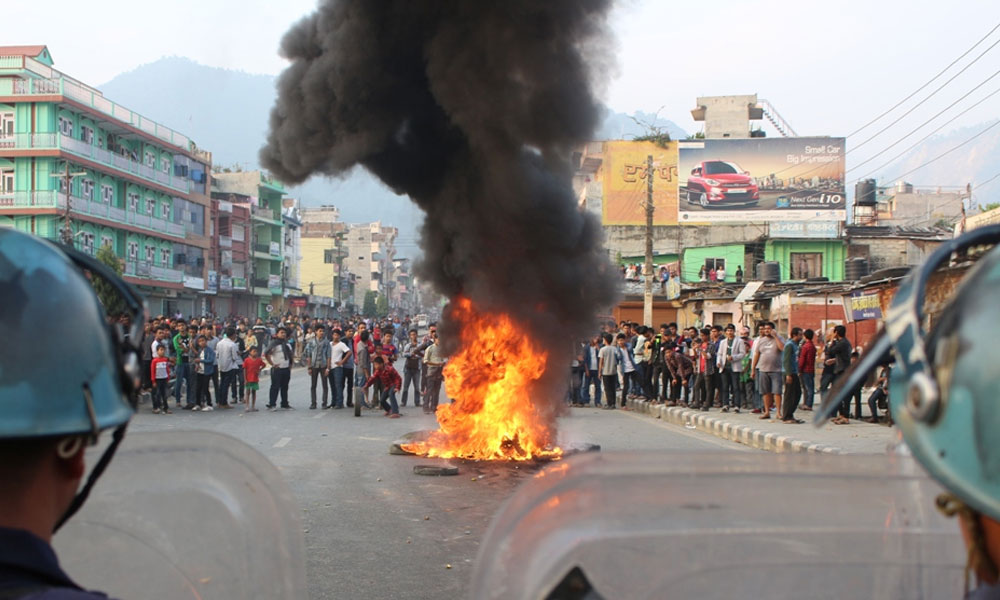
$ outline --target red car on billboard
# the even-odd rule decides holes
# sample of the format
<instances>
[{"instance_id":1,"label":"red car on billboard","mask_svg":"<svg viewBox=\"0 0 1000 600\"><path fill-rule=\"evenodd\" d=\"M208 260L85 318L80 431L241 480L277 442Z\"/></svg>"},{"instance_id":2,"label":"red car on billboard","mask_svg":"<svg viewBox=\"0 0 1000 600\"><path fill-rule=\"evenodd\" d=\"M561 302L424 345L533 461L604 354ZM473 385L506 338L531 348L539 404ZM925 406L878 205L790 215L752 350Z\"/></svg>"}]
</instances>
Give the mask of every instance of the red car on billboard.
<instances>
[{"instance_id":1,"label":"red car on billboard","mask_svg":"<svg viewBox=\"0 0 1000 600\"><path fill-rule=\"evenodd\" d=\"M712 160L699 163L691 172L687 183L686 196L688 204L697 204L704 208L738 206L755 206L759 201L759 189L755 181L749 174L734 163L720 160Z\"/></svg>"}]
</instances>

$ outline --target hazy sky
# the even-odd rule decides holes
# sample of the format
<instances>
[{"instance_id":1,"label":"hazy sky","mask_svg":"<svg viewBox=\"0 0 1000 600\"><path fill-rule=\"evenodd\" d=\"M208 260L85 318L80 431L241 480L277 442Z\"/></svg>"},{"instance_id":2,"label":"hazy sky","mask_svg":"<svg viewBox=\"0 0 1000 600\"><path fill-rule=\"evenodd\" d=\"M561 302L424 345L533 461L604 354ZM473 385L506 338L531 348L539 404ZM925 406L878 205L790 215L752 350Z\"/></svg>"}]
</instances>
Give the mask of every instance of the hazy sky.
<instances>
[{"instance_id":1,"label":"hazy sky","mask_svg":"<svg viewBox=\"0 0 1000 600\"><path fill-rule=\"evenodd\" d=\"M829 2L802 0L669 2L665 0L626 0L618 4L611 19L617 36L617 71L608 75L604 99L613 110L657 112L692 133L700 128L689 116L698 95L754 93L770 101L801 135L846 135L915 90L1000 22L1000 3L996 0L957 0L947 3L924 0L840 0ZM315 0L176 0L166 5L120 0L52 0L44 3L10 0L5 5L4 44L47 43L59 69L90 84L99 85L119 73L167 55L187 56L203 64L259 73L279 73L285 62L276 54L281 35L291 24L315 8ZM852 154L848 164L888 145L1000 69L1000 44L896 127ZM999 93L941 131L984 122L1000 116ZM949 114L1000 88L999 75ZM963 65L1000 38L1000 29L963 61ZM848 142L849 149L868 136L866 131ZM946 76L926 89L916 100L931 92Z\"/></svg>"}]
</instances>

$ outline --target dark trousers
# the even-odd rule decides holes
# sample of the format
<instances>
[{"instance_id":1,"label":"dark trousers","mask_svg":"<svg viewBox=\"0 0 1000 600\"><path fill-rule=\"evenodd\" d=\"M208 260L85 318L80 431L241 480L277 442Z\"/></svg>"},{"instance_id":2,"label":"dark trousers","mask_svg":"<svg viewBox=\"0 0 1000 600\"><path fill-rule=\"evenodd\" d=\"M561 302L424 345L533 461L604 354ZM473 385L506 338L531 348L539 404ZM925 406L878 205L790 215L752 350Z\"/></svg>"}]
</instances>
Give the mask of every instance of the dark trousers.
<instances>
[{"instance_id":1,"label":"dark trousers","mask_svg":"<svg viewBox=\"0 0 1000 600\"><path fill-rule=\"evenodd\" d=\"M215 396L219 405L226 404L225 398L220 398L219 390L220 386L220 378L217 365L215 367L209 377L212 383Z\"/></svg>"},{"instance_id":2,"label":"dark trousers","mask_svg":"<svg viewBox=\"0 0 1000 600\"><path fill-rule=\"evenodd\" d=\"M673 379L671 380L670 391L670 397L672 401L678 402L682 401L689 402L691 399L689 392L689 383L691 378L691 374L684 376L682 374L675 384Z\"/></svg>"},{"instance_id":3,"label":"dark trousers","mask_svg":"<svg viewBox=\"0 0 1000 600\"><path fill-rule=\"evenodd\" d=\"M234 395L233 399L234 403L244 398L245 390L245 381L244 370L241 366L240 368L236 369L237 374L238 386L238 396Z\"/></svg>"},{"instance_id":4,"label":"dark trousers","mask_svg":"<svg viewBox=\"0 0 1000 600\"><path fill-rule=\"evenodd\" d=\"M166 410L168 407L167 401L168 393L168 379L157 379L152 390L152 405L154 409Z\"/></svg>"},{"instance_id":5,"label":"dark trousers","mask_svg":"<svg viewBox=\"0 0 1000 600\"><path fill-rule=\"evenodd\" d=\"M269 407L274 409L280 392L281 400L281 406L285 408L289 407L288 396L288 389L290 378L290 367L278 368L272 366L271 373L271 382L269 392Z\"/></svg>"},{"instance_id":6,"label":"dark trousers","mask_svg":"<svg viewBox=\"0 0 1000 600\"><path fill-rule=\"evenodd\" d=\"M578 366L576 367L571 367L570 380L567 392L567 403L572 404L579 403L584 371L583 366Z\"/></svg>"},{"instance_id":7,"label":"dark trousers","mask_svg":"<svg viewBox=\"0 0 1000 600\"><path fill-rule=\"evenodd\" d=\"M399 414L399 409L396 397L396 393L394 388L390 388L382 391L380 398L380 404L383 410L392 414Z\"/></svg>"},{"instance_id":8,"label":"dark trousers","mask_svg":"<svg viewBox=\"0 0 1000 600\"><path fill-rule=\"evenodd\" d=\"M217 401L219 405L224 405L228 404L229 391L232 390L232 394L235 402L235 397L237 390L237 384L239 368L221 373L219 391L217 397Z\"/></svg>"},{"instance_id":9,"label":"dark trousers","mask_svg":"<svg viewBox=\"0 0 1000 600\"><path fill-rule=\"evenodd\" d=\"M652 368L651 384L653 393L661 400L665 400L668 395L668 387L670 379L670 373L664 364L654 364Z\"/></svg>"},{"instance_id":10,"label":"dark trousers","mask_svg":"<svg viewBox=\"0 0 1000 600\"><path fill-rule=\"evenodd\" d=\"M803 392L803 402L804 406L811 409L813 407L815 391L815 373L812 372L800 374Z\"/></svg>"},{"instance_id":11,"label":"dark trousers","mask_svg":"<svg viewBox=\"0 0 1000 600\"><path fill-rule=\"evenodd\" d=\"M720 374L721 384L721 404L724 406L730 406L740 408L743 402L742 393L742 387L740 382L741 372L733 372L731 366L726 366Z\"/></svg>"},{"instance_id":12,"label":"dark trousers","mask_svg":"<svg viewBox=\"0 0 1000 600\"><path fill-rule=\"evenodd\" d=\"M590 403L590 393L589 389L592 383L594 388L594 402L595 406L601 406L601 378L596 370L586 370L584 374L583 388L581 391L581 402L586 405Z\"/></svg>"},{"instance_id":13,"label":"dark trousers","mask_svg":"<svg viewBox=\"0 0 1000 600\"><path fill-rule=\"evenodd\" d=\"M790 375L791 382L788 381L789 376L786 376L786 382L784 386L784 393L782 397L782 404L780 408L780 412L782 420L791 420L795 419L794 413L799 403L801 395L801 389L799 377L796 375Z\"/></svg>"},{"instance_id":14,"label":"dark trousers","mask_svg":"<svg viewBox=\"0 0 1000 600\"><path fill-rule=\"evenodd\" d=\"M855 417L853 418L860 420L862 417L862 390L861 386L860 386L853 390L852 395L854 399L855 411ZM844 401L848 408L849 413L849 400Z\"/></svg>"},{"instance_id":15,"label":"dark trousers","mask_svg":"<svg viewBox=\"0 0 1000 600\"><path fill-rule=\"evenodd\" d=\"M346 399L346 406L353 406L353 397L354 387L353 383L354 375L354 368L343 367L343 380L342 384L346 389L341 393L341 397Z\"/></svg>"},{"instance_id":16,"label":"dark trousers","mask_svg":"<svg viewBox=\"0 0 1000 600\"><path fill-rule=\"evenodd\" d=\"M885 392L880 386L870 395L867 401L872 417L878 419L878 403L886 398ZM888 407L886 404L886 408L888 411Z\"/></svg>"},{"instance_id":17,"label":"dark trousers","mask_svg":"<svg viewBox=\"0 0 1000 600\"><path fill-rule=\"evenodd\" d=\"M309 371L311 379L311 387L310 391L311 395L311 406L315 407L317 403L317 379L322 382L322 404L323 408L327 407L329 395L329 389L327 377L323 373L323 368L310 368Z\"/></svg>"},{"instance_id":18,"label":"dark trousers","mask_svg":"<svg viewBox=\"0 0 1000 600\"><path fill-rule=\"evenodd\" d=\"M343 390L344 376L344 367L332 367L329 371L328 375L331 392L331 405L344 407L344 394Z\"/></svg>"},{"instance_id":19,"label":"dark trousers","mask_svg":"<svg viewBox=\"0 0 1000 600\"><path fill-rule=\"evenodd\" d=\"M151 365L152 359L143 359L141 369L142 377L142 388L152 388L151 373Z\"/></svg>"},{"instance_id":20,"label":"dark trousers","mask_svg":"<svg viewBox=\"0 0 1000 600\"><path fill-rule=\"evenodd\" d=\"M643 395L649 400L655 400L657 397L657 392L653 377L655 367L649 363L644 363L642 386L643 390Z\"/></svg>"},{"instance_id":21,"label":"dark trousers","mask_svg":"<svg viewBox=\"0 0 1000 600\"><path fill-rule=\"evenodd\" d=\"M210 406L212 405L212 400L210 392L211 380L211 374L198 373L196 379L196 393L197 403L201 405Z\"/></svg>"},{"instance_id":22,"label":"dark trousers","mask_svg":"<svg viewBox=\"0 0 1000 600\"><path fill-rule=\"evenodd\" d=\"M420 369L416 367L412 368L404 368L403 382L401 404L404 408L407 405L409 389L412 385L414 393L414 405L419 407L421 398L420 393Z\"/></svg>"},{"instance_id":23,"label":"dark trousers","mask_svg":"<svg viewBox=\"0 0 1000 600\"><path fill-rule=\"evenodd\" d=\"M602 381L605 393L605 400L608 407L614 408L616 405L616 399L615 395L616 391L617 375L602 375Z\"/></svg>"},{"instance_id":24,"label":"dark trousers","mask_svg":"<svg viewBox=\"0 0 1000 600\"><path fill-rule=\"evenodd\" d=\"M715 378L710 374L698 373L695 380L693 399L693 405L706 411L711 406L714 399L715 391Z\"/></svg>"},{"instance_id":25,"label":"dark trousers","mask_svg":"<svg viewBox=\"0 0 1000 600\"><path fill-rule=\"evenodd\" d=\"M424 410L427 412L434 412L438 406L440 391L443 381L443 376L439 369L437 373L433 373L429 371L424 381L425 386L424 403Z\"/></svg>"},{"instance_id":26,"label":"dark trousers","mask_svg":"<svg viewBox=\"0 0 1000 600\"><path fill-rule=\"evenodd\" d=\"M626 406L627 397L630 393L635 382L638 371L634 371L630 372L623 372L621 396L621 406L624 407Z\"/></svg>"},{"instance_id":27,"label":"dark trousers","mask_svg":"<svg viewBox=\"0 0 1000 600\"><path fill-rule=\"evenodd\" d=\"M186 405L194 405L195 389L196 386L193 369L190 363L184 362L176 365L174 393L176 403L180 406L180 397L182 384L186 383Z\"/></svg>"}]
</instances>

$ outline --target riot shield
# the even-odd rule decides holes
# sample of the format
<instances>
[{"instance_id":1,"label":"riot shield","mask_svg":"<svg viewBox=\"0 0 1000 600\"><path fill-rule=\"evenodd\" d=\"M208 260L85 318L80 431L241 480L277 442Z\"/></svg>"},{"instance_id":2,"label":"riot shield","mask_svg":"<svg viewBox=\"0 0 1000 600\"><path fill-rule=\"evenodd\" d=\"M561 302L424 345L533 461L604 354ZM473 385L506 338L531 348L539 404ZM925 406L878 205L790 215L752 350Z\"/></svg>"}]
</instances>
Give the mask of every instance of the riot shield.
<instances>
[{"instance_id":1,"label":"riot shield","mask_svg":"<svg viewBox=\"0 0 1000 600\"><path fill-rule=\"evenodd\" d=\"M894 599L962 597L965 550L956 523L938 514L933 502L940 489L910 457L722 453L689 455L576 455L543 471L514 494L495 517L481 547L471 590L473 598L613 599L760 598L831 599L856 598Z\"/></svg>"},{"instance_id":2,"label":"riot shield","mask_svg":"<svg viewBox=\"0 0 1000 600\"><path fill-rule=\"evenodd\" d=\"M63 567L79 584L120 598L195 599L291 599L306 597L304 540L298 510L288 488L276 468L262 454L232 437L206 431L188 432L140 433L128 436L84 507L53 539Z\"/></svg>"}]
</instances>

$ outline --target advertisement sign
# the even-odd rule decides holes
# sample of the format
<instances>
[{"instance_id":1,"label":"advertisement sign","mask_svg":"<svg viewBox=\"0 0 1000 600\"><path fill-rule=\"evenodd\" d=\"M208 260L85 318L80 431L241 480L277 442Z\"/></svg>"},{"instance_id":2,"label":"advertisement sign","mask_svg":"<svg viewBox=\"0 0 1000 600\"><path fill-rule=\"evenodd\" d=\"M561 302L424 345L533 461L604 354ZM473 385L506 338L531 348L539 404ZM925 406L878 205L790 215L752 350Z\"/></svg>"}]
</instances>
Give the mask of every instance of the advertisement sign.
<instances>
[{"instance_id":1,"label":"advertisement sign","mask_svg":"<svg viewBox=\"0 0 1000 600\"><path fill-rule=\"evenodd\" d=\"M288 297L288 305L293 308L305 308L307 305L307 297Z\"/></svg>"},{"instance_id":2,"label":"advertisement sign","mask_svg":"<svg viewBox=\"0 0 1000 600\"><path fill-rule=\"evenodd\" d=\"M204 279L199 277L196 277L188 275L184 275L183 280L184 286L191 289L204 290L205 286Z\"/></svg>"},{"instance_id":3,"label":"advertisement sign","mask_svg":"<svg viewBox=\"0 0 1000 600\"><path fill-rule=\"evenodd\" d=\"M213 292L218 290L218 274L215 270L210 270L207 274L207 290Z\"/></svg>"},{"instance_id":4,"label":"advertisement sign","mask_svg":"<svg viewBox=\"0 0 1000 600\"><path fill-rule=\"evenodd\" d=\"M270 255L275 257L280 256L280 245L278 242L272 241L269 246Z\"/></svg>"},{"instance_id":5,"label":"advertisement sign","mask_svg":"<svg viewBox=\"0 0 1000 600\"><path fill-rule=\"evenodd\" d=\"M219 291L231 291L233 288L233 281L231 276L223 275L219 277Z\"/></svg>"},{"instance_id":6,"label":"advertisement sign","mask_svg":"<svg viewBox=\"0 0 1000 600\"><path fill-rule=\"evenodd\" d=\"M845 165L845 138L814 137L810 138L774 138L718 139L679 142L678 155L679 222L684 223L712 222L841 221L846 220Z\"/></svg>"},{"instance_id":7,"label":"advertisement sign","mask_svg":"<svg viewBox=\"0 0 1000 600\"><path fill-rule=\"evenodd\" d=\"M268 288L272 290L279 289L279 291L281 287L280 276L276 274L268 274Z\"/></svg>"},{"instance_id":8,"label":"advertisement sign","mask_svg":"<svg viewBox=\"0 0 1000 600\"><path fill-rule=\"evenodd\" d=\"M833 221L804 221L796 222L772 222L769 227L771 238L787 238L822 239L840 238L840 223Z\"/></svg>"},{"instance_id":9,"label":"advertisement sign","mask_svg":"<svg viewBox=\"0 0 1000 600\"><path fill-rule=\"evenodd\" d=\"M602 171L603 197L600 202L603 225L645 225L649 178L648 157L653 156L653 183L654 225L677 225L677 173L677 142L669 142L663 147L651 142L621 141L604 142Z\"/></svg>"},{"instance_id":10,"label":"advertisement sign","mask_svg":"<svg viewBox=\"0 0 1000 600\"><path fill-rule=\"evenodd\" d=\"M852 292L850 297L844 297L847 302L851 321L857 321L873 319L881 319L882 315L880 297L877 291L859 291Z\"/></svg>"}]
</instances>

